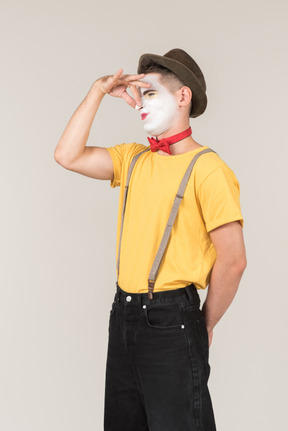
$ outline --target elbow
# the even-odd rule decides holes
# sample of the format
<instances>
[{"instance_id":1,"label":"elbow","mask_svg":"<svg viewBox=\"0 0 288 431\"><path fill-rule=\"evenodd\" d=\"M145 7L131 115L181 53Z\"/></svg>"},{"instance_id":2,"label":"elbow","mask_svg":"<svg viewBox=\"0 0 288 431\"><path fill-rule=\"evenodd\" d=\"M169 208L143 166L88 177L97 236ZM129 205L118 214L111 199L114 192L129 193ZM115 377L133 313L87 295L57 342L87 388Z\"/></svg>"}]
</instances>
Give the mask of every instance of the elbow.
<instances>
[{"instance_id":1,"label":"elbow","mask_svg":"<svg viewBox=\"0 0 288 431\"><path fill-rule=\"evenodd\" d=\"M247 262L245 254L237 257L226 256L226 258L222 257L217 257L215 263L216 264L224 268L225 268L225 270L230 272L236 275L236 274L241 275L245 270L247 266Z\"/></svg>"},{"instance_id":2,"label":"elbow","mask_svg":"<svg viewBox=\"0 0 288 431\"><path fill-rule=\"evenodd\" d=\"M59 164L61 164L60 161L59 155L56 149L54 152L54 160Z\"/></svg>"},{"instance_id":3,"label":"elbow","mask_svg":"<svg viewBox=\"0 0 288 431\"><path fill-rule=\"evenodd\" d=\"M233 262L233 266L236 272L241 274L244 273L245 270L247 266L247 262L246 255L242 255L244 256L241 256Z\"/></svg>"},{"instance_id":4,"label":"elbow","mask_svg":"<svg viewBox=\"0 0 288 431\"><path fill-rule=\"evenodd\" d=\"M244 258L242 258L239 264L239 270L242 274L244 272L247 266L247 260L245 255Z\"/></svg>"},{"instance_id":5,"label":"elbow","mask_svg":"<svg viewBox=\"0 0 288 431\"><path fill-rule=\"evenodd\" d=\"M61 164L60 161L60 152L58 146L58 144L54 151L54 159L57 163Z\"/></svg>"},{"instance_id":6,"label":"elbow","mask_svg":"<svg viewBox=\"0 0 288 431\"><path fill-rule=\"evenodd\" d=\"M54 152L54 160L60 165L65 168L67 167L67 160L66 162L63 156L60 151L56 148Z\"/></svg>"}]
</instances>

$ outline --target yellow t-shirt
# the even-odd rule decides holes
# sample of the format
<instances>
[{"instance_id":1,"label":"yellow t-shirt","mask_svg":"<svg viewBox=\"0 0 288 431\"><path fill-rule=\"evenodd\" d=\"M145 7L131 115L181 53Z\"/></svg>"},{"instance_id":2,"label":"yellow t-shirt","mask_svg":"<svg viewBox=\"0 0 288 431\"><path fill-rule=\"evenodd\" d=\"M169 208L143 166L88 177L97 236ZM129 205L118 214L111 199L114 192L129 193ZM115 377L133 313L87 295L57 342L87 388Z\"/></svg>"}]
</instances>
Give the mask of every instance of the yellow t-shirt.
<instances>
[{"instance_id":1,"label":"yellow t-shirt","mask_svg":"<svg viewBox=\"0 0 288 431\"><path fill-rule=\"evenodd\" d=\"M210 152L200 156L194 166L186 187L155 282L154 292L180 288L192 283L199 289L204 289L208 286L212 270L216 257L216 252L208 232L217 227L226 223L239 220L243 229L243 219L240 206L240 189L238 181L234 173L216 153ZM119 286L125 291L135 293L148 293L148 277L162 238L175 197L185 172L194 155L209 147L203 146L197 149L178 155L161 155L150 150L142 154L137 161L131 175L127 199L121 244L120 263L118 278ZM116 266L117 262L124 192L129 166L134 156L148 147L135 143L123 143L107 148L112 158L114 170L114 179L110 182L111 187L120 186L116 248Z\"/></svg>"}]
</instances>

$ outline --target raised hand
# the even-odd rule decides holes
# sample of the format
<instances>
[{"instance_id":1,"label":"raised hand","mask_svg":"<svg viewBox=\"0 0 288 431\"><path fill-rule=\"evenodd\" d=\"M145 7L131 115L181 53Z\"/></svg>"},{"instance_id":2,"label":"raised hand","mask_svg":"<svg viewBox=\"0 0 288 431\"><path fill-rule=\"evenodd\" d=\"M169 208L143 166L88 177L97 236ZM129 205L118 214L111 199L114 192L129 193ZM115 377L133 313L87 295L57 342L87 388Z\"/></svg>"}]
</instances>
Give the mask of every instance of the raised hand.
<instances>
[{"instance_id":1,"label":"raised hand","mask_svg":"<svg viewBox=\"0 0 288 431\"><path fill-rule=\"evenodd\" d=\"M140 81L140 79L144 78L145 74L131 75L127 75L123 74L123 70L121 67L118 72L113 75L109 75L99 78L96 82L100 91L105 94L108 94L114 97L120 97L124 99L128 104L134 108L136 105L141 106L141 96L139 91L137 87L148 88L152 85L151 84ZM127 88L130 88L133 96L132 98L127 92Z\"/></svg>"}]
</instances>

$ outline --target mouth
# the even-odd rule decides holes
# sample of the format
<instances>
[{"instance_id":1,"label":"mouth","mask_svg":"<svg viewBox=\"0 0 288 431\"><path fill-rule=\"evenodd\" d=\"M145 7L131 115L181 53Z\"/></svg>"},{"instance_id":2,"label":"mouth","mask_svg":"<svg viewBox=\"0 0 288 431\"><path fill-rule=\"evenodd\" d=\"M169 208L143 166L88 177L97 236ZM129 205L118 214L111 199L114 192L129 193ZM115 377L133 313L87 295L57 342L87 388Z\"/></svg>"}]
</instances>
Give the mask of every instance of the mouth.
<instances>
[{"instance_id":1,"label":"mouth","mask_svg":"<svg viewBox=\"0 0 288 431\"><path fill-rule=\"evenodd\" d=\"M148 115L148 113L142 113L141 115L141 119L144 120Z\"/></svg>"}]
</instances>

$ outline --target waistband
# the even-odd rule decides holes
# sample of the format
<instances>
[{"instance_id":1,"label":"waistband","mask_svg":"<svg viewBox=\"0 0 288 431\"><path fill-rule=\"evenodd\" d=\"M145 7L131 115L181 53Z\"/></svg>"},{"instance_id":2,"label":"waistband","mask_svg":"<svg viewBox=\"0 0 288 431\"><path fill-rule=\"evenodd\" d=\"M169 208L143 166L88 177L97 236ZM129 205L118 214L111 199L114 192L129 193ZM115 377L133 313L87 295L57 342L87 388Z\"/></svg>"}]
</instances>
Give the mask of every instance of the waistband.
<instances>
[{"instance_id":1,"label":"waistband","mask_svg":"<svg viewBox=\"0 0 288 431\"><path fill-rule=\"evenodd\" d=\"M182 288L168 290L156 292L153 292L153 299L151 300L148 299L148 293L132 293L124 291L119 285L116 281L116 287L115 300L124 303L129 302L130 304L135 303L135 305L149 304L161 302L162 303L167 301L167 302L171 299L177 298L181 299L181 297L186 299L188 298L190 303L194 305L200 306L200 298L197 289L193 283Z\"/></svg>"}]
</instances>

